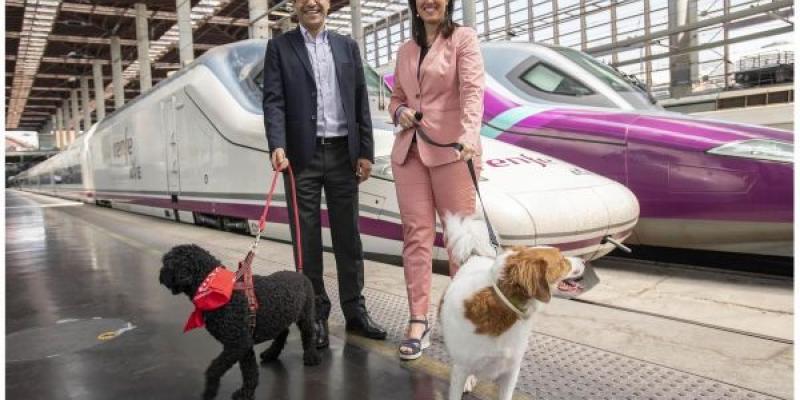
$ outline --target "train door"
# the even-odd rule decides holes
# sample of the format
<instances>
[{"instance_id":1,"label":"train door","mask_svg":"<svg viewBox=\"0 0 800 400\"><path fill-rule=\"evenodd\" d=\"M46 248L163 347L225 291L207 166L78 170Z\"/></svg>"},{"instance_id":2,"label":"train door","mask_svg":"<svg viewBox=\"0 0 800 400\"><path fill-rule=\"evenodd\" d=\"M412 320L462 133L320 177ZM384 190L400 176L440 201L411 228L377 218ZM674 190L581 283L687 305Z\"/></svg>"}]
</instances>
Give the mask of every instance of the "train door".
<instances>
[{"instance_id":1,"label":"train door","mask_svg":"<svg viewBox=\"0 0 800 400\"><path fill-rule=\"evenodd\" d=\"M162 129L164 129L166 144L166 171L167 191L171 198L175 201L180 193L180 171L177 120L176 115L177 102L175 95L169 97L161 102L161 107Z\"/></svg>"}]
</instances>

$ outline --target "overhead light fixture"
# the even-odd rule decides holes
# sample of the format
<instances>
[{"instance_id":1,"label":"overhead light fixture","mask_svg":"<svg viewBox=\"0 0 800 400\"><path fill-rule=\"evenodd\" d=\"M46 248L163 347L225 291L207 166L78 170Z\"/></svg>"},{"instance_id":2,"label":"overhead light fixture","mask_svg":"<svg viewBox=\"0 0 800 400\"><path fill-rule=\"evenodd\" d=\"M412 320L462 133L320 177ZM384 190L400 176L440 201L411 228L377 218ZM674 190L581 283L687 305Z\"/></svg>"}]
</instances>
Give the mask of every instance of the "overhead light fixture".
<instances>
[{"instance_id":1,"label":"overhead light fixture","mask_svg":"<svg viewBox=\"0 0 800 400\"><path fill-rule=\"evenodd\" d=\"M69 52L66 55L67 58L76 58L74 59L81 58L85 58L83 54L77 51L73 50Z\"/></svg>"},{"instance_id":2,"label":"overhead light fixture","mask_svg":"<svg viewBox=\"0 0 800 400\"><path fill-rule=\"evenodd\" d=\"M59 21L58 24L74 27L85 27L92 26L92 24L86 21L69 19L67 20Z\"/></svg>"},{"instance_id":3,"label":"overhead light fixture","mask_svg":"<svg viewBox=\"0 0 800 400\"><path fill-rule=\"evenodd\" d=\"M14 70L10 100L8 108L9 114L6 123L7 128L12 129L19 126L20 116L25 107L33 83L33 79L37 74L45 48L47 36L52 29L58 9L61 4L61 0L39 0L26 2L23 14L22 27L19 36L18 52Z\"/></svg>"}]
</instances>

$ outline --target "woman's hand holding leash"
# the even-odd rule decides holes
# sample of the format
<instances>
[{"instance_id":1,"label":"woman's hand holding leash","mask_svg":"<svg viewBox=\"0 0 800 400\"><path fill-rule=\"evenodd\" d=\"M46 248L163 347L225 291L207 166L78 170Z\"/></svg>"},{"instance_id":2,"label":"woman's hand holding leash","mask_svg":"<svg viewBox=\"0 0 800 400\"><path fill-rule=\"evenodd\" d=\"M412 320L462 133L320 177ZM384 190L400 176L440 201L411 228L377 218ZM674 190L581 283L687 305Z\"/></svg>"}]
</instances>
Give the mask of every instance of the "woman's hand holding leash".
<instances>
[{"instance_id":1,"label":"woman's hand holding leash","mask_svg":"<svg viewBox=\"0 0 800 400\"><path fill-rule=\"evenodd\" d=\"M469 142L460 141L456 144L444 145L444 146L433 143L427 136L427 134L424 134L423 139L427 142L431 144L437 145L437 147L452 147L458 155L458 159L465 161L468 161L477 154L475 148ZM413 115L413 126L418 126L424 115L420 112L414 112ZM413 112L410 108L403 108L400 113L401 117L403 116L408 112Z\"/></svg>"},{"instance_id":2,"label":"woman's hand holding leash","mask_svg":"<svg viewBox=\"0 0 800 400\"><path fill-rule=\"evenodd\" d=\"M397 122L405 129L407 129L416 126L418 121L415 117L418 113L414 110L408 107L402 106L399 112L398 111Z\"/></svg>"},{"instance_id":3,"label":"woman's hand holding leash","mask_svg":"<svg viewBox=\"0 0 800 400\"><path fill-rule=\"evenodd\" d=\"M460 160L468 161L477 154L475 148L470 144L466 142L460 141L459 144L462 150L455 150L458 152Z\"/></svg>"}]
</instances>

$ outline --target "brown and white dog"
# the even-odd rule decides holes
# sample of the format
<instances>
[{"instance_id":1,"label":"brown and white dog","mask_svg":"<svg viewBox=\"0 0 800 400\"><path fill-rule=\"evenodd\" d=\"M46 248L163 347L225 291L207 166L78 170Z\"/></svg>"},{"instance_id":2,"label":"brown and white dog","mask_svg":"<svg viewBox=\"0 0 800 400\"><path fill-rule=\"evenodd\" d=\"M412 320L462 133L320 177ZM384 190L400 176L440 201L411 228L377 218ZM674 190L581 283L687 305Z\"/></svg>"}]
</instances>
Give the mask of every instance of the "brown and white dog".
<instances>
[{"instance_id":1,"label":"brown and white dog","mask_svg":"<svg viewBox=\"0 0 800 400\"><path fill-rule=\"evenodd\" d=\"M558 249L551 247L514 247L497 256L490 243L484 223L471 217L465 218L451 215L446 217L447 244L453 260L461 266L445 293L440 306L439 315L445 343L451 359L450 400L461 399L463 391L471 391L475 376L495 380L498 385L500 400L511 400L533 325L531 314L550 300L552 286L567 292L581 288L574 280L583 274L584 264L579 258L563 257Z\"/></svg>"}]
</instances>

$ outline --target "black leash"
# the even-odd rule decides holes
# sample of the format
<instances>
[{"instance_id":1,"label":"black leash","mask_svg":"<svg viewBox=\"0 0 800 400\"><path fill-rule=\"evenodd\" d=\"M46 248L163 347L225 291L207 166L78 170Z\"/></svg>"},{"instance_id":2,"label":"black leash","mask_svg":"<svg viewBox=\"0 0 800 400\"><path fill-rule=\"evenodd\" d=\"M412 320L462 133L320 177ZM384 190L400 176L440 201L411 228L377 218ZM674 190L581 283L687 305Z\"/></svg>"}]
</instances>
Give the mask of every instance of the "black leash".
<instances>
[{"instance_id":1,"label":"black leash","mask_svg":"<svg viewBox=\"0 0 800 400\"><path fill-rule=\"evenodd\" d=\"M472 158L470 158L466 163L469 171L480 202L484 217L486 221L490 240L495 249L499 249L499 243L496 237L482 198L479 188L477 176ZM419 124L416 124L416 132L425 142L431 145L442 148L452 148L460 152L463 151L463 145L459 143L451 143L443 144L433 141L424 131ZM423 115L421 112L415 112L415 119L421 122Z\"/></svg>"}]
</instances>

